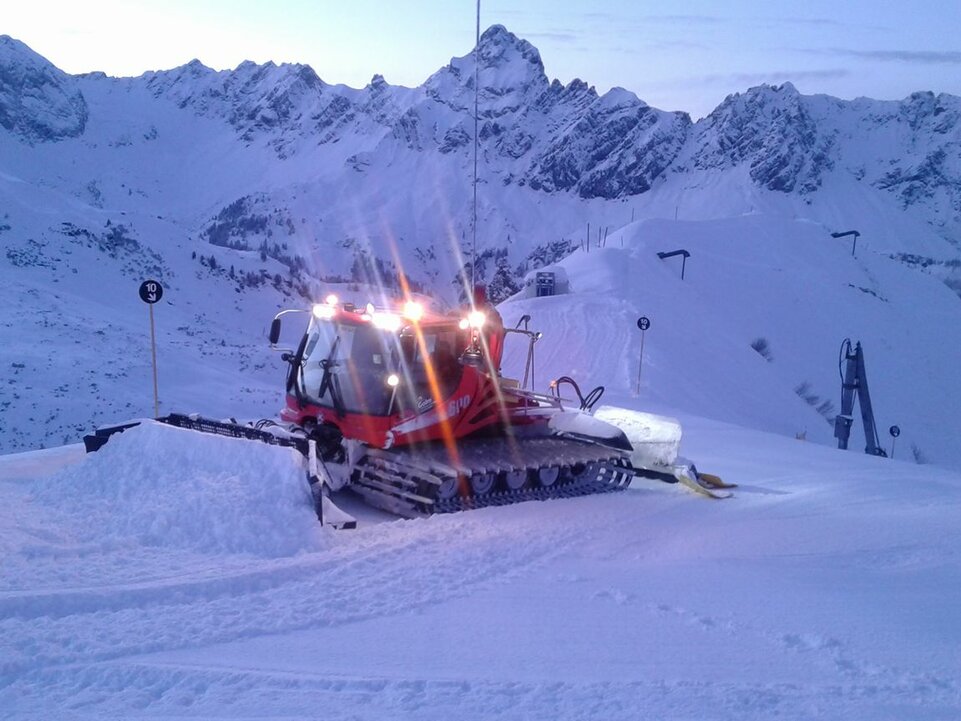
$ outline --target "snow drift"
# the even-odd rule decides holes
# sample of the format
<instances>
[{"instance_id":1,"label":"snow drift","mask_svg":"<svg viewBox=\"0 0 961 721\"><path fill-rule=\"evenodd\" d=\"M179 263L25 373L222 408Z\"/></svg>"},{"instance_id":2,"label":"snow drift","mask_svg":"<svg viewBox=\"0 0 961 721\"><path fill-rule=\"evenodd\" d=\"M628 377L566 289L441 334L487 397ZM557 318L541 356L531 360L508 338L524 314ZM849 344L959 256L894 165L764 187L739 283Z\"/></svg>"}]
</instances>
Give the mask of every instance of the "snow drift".
<instances>
[{"instance_id":1,"label":"snow drift","mask_svg":"<svg viewBox=\"0 0 961 721\"><path fill-rule=\"evenodd\" d=\"M89 544L115 545L121 543L206 553L249 554L260 557L282 557L320 548L323 544L323 534L316 521L299 454L290 449L187 431L152 422L148 422L114 436L104 447L81 462L37 483L33 498L72 531L76 541Z\"/></svg>"}]
</instances>

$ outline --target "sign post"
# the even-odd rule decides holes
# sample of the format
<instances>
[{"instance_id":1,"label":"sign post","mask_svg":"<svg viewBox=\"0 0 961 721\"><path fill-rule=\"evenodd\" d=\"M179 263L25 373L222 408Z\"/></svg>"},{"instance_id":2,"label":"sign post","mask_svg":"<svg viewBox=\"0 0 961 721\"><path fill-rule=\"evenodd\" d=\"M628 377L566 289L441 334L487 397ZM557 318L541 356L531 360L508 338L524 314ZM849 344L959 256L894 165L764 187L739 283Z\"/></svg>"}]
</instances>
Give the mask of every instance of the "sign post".
<instances>
[{"instance_id":1,"label":"sign post","mask_svg":"<svg viewBox=\"0 0 961 721\"><path fill-rule=\"evenodd\" d=\"M139 289L139 294L142 301L148 304L150 323L152 364L153 376L154 404L154 416L159 418L159 404L157 370L154 314L153 311L153 304L157 303L163 296L163 287L158 281L150 280L146 280L141 285Z\"/></svg>"},{"instance_id":2,"label":"sign post","mask_svg":"<svg viewBox=\"0 0 961 721\"><path fill-rule=\"evenodd\" d=\"M650 326L650 321L647 317L643 316L638 319L637 324L642 333L640 349L640 353L635 395L639 396L640 392L642 368L643 364L643 354L646 331Z\"/></svg>"}]
</instances>

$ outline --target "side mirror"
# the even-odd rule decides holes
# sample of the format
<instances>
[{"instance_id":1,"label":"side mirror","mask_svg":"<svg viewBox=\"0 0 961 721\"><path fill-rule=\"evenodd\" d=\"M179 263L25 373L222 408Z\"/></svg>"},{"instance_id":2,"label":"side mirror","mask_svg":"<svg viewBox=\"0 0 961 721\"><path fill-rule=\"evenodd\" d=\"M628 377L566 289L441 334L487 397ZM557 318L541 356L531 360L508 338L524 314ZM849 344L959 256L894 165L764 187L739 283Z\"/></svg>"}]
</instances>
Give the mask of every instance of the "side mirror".
<instances>
[{"instance_id":1,"label":"side mirror","mask_svg":"<svg viewBox=\"0 0 961 721\"><path fill-rule=\"evenodd\" d=\"M276 345L279 339L281 328L281 320L279 317L275 317L272 322L270 329L268 338L271 345Z\"/></svg>"}]
</instances>

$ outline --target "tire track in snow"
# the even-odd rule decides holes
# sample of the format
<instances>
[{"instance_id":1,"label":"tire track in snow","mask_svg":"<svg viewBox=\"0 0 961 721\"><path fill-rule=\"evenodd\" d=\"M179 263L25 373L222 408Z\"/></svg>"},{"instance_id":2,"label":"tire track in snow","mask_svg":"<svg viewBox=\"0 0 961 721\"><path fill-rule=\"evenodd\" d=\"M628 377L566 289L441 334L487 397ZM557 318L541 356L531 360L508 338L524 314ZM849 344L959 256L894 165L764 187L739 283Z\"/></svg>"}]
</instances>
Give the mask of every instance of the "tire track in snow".
<instances>
[{"instance_id":1,"label":"tire track in snow","mask_svg":"<svg viewBox=\"0 0 961 721\"><path fill-rule=\"evenodd\" d=\"M302 672L236 671L194 666L108 663L91 666L39 670L24 677L0 694L18 697L18 703L7 708L16 711L47 704L84 716L162 717L241 718L269 707L271 718L312 718L322 709L338 717L361 719L405 718L414 719L574 719L701 718L709 707L711 719L745 721L775 718L851 718L900 719L906 707L913 709L914 717L949 718L960 708L957 690L933 684L919 684L911 680L859 682L845 684L718 682L704 680L652 678L644 681L570 682L501 682L467 679L435 680L422 678L340 677ZM476 669L463 669L464 673L474 677Z\"/></svg>"},{"instance_id":2,"label":"tire track in snow","mask_svg":"<svg viewBox=\"0 0 961 721\"><path fill-rule=\"evenodd\" d=\"M577 502L564 500L477 511L410 522L389 523L338 538L338 546L328 551L316 552L289 566L258 568L249 573L140 586L112 586L101 590L14 596L3 599L4 611L22 614L0 618L0 674L9 680L31 670L58 664L98 661L136 654L196 646L392 615L467 594L473 589L515 575L574 544L580 529ZM592 513L601 513L606 504L592 505ZM220 557L214 556L210 560L214 574ZM33 599L38 604L35 612L26 610Z\"/></svg>"},{"instance_id":3,"label":"tire track in snow","mask_svg":"<svg viewBox=\"0 0 961 721\"><path fill-rule=\"evenodd\" d=\"M834 636L815 632L777 631L726 615L668 603L644 602L633 594L615 587L607 587L593 593L592 600L600 600L621 605L633 605L645 611L656 624L658 619L671 618L706 635L728 637L729 643L747 647L755 643L766 649L766 657L776 666L778 656L803 656L810 664L837 674L837 691L843 695L893 703L903 703L905 698L914 698L919 703L934 703L961 710L961 686L948 668L941 674L902 668L870 660L852 644ZM826 688L824 684L812 684L811 688ZM705 648L711 648L717 644L706 643Z\"/></svg>"}]
</instances>

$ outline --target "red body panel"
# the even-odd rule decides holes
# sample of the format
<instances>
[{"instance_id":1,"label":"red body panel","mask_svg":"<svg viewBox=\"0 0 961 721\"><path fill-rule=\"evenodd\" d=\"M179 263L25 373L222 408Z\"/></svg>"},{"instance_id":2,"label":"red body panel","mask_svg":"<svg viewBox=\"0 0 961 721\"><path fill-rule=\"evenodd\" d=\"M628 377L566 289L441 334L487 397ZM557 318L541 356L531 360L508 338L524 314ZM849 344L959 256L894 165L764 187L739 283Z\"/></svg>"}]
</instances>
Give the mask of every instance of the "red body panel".
<instances>
[{"instance_id":1,"label":"red body panel","mask_svg":"<svg viewBox=\"0 0 961 721\"><path fill-rule=\"evenodd\" d=\"M470 328L458 316L427 314L415 321L406 321L406 326L416 331L422 349L426 348L421 334L453 332L458 339L460 380L451 392L450 384L435 382L443 370L432 366L429 399L416 409L401 409L389 416L353 411L338 412L334 407L313 401L292 386L280 416L284 421L303 426L313 423L335 425L346 439L354 439L375 447L389 447L429 441L448 441L503 427L529 424L539 419L529 411L540 406L535 400L502 387L499 376L499 368L505 331L499 315L492 307L485 311L487 319L482 328ZM357 327L370 326L377 311L335 306L323 307L317 318ZM360 383L368 382L355 377L351 382Z\"/></svg>"},{"instance_id":2,"label":"red body panel","mask_svg":"<svg viewBox=\"0 0 961 721\"><path fill-rule=\"evenodd\" d=\"M284 421L302 425L309 421L336 425L345 438L358 440L375 447L389 447L421 442L461 438L501 425L519 426L537 422L539 418L524 412L538 406L527 398L502 390L498 383L481 370L469 366L464 368L460 384L450 396L420 412L399 413L388 416L377 416L348 412L341 415L331 408L301 401L293 394L288 395L281 417Z\"/></svg>"}]
</instances>

